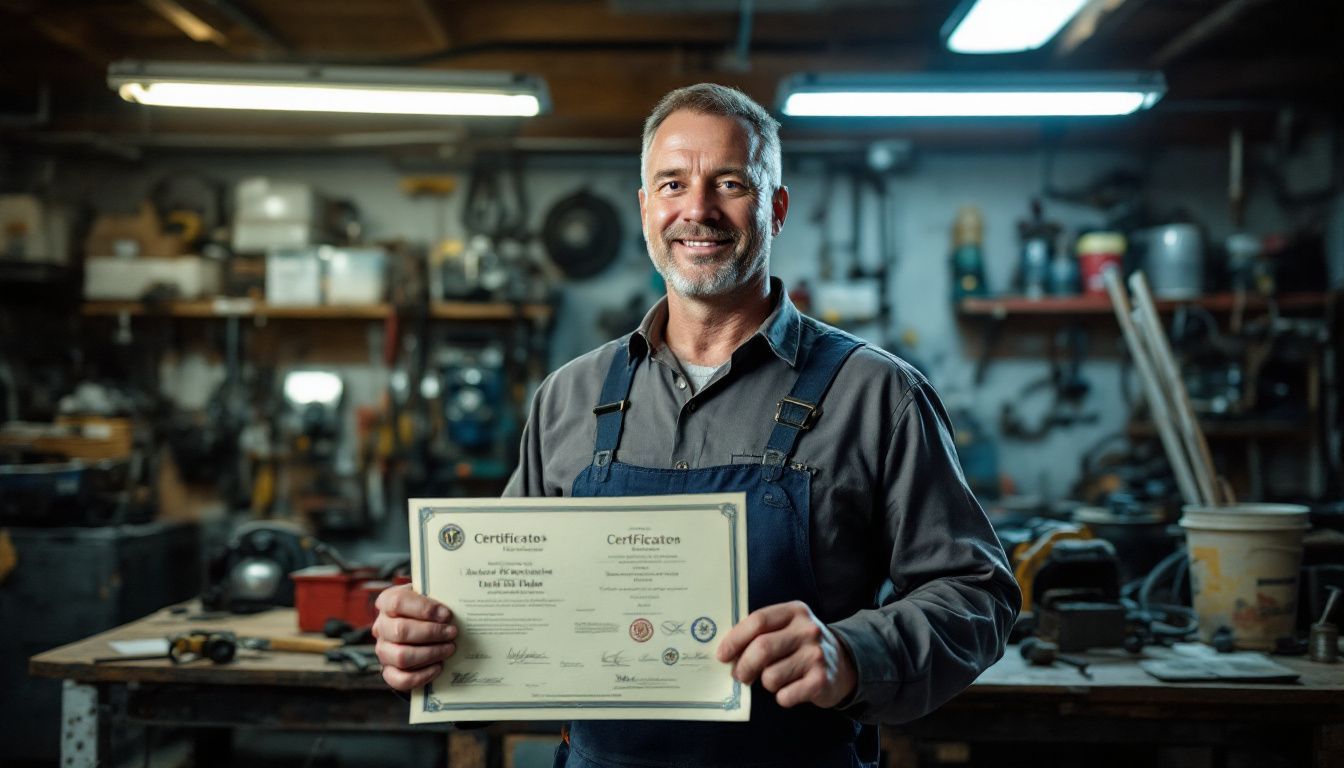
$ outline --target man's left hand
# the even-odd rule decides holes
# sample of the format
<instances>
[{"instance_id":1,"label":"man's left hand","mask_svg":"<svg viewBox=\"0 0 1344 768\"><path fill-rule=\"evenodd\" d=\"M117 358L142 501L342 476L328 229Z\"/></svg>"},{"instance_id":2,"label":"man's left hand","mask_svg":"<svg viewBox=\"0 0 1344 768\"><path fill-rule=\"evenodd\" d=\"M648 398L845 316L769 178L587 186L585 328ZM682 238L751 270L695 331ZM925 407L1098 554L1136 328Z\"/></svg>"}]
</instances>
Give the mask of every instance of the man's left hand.
<instances>
[{"instance_id":1,"label":"man's left hand","mask_svg":"<svg viewBox=\"0 0 1344 768\"><path fill-rule=\"evenodd\" d=\"M759 678L764 688L774 694L779 705L786 708L809 702L820 707L833 707L850 695L857 683L856 671L846 648L826 626L818 620L804 602L794 602L770 605L752 612L725 635L717 650L716 656L720 662L733 662L733 677L745 684L752 684Z\"/></svg>"}]
</instances>

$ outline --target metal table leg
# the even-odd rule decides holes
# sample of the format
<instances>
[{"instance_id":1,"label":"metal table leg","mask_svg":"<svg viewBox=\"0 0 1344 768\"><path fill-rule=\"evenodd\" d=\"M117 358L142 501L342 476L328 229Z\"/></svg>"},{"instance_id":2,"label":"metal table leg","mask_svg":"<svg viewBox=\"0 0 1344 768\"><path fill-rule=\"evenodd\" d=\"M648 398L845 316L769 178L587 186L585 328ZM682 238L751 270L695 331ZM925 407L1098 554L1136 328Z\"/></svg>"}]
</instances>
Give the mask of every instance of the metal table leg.
<instances>
[{"instance_id":1,"label":"metal table leg","mask_svg":"<svg viewBox=\"0 0 1344 768\"><path fill-rule=\"evenodd\" d=\"M61 763L64 768L95 768L99 765L100 745L100 718L98 690L96 686L63 680L62 707Z\"/></svg>"}]
</instances>

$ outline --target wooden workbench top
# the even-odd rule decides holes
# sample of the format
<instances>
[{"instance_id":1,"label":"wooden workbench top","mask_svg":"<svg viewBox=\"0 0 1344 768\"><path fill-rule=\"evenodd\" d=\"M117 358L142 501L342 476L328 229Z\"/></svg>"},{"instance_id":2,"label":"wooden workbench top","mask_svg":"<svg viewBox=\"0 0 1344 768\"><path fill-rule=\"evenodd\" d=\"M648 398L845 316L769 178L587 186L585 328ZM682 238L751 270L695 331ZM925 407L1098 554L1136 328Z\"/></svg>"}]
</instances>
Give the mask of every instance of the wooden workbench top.
<instances>
[{"instance_id":1,"label":"wooden workbench top","mask_svg":"<svg viewBox=\"0 0 1344 768\"><path fill-rule=\"evenodd\" d=\"M162 638L194 630L232 631L239 637L299 637L295 610L282 608L251 615L230 615L211 620L193 617L200 605L188 602L176 613L168 608L131 623L33 657L28 668L34 676L71 679L83 682L129 682L193 684L298 686L349 690L386 688L379 674L350 675L318 654L239 650L236 660L220 666L203 660L177 665L161 660L93 664L93 659L116 655L108 641ZM961 698L985 702L1036 696L1044 698L1084 698L1093 703L1138 704L1235 704L1242 701L1262 706L1276 703L1344 708L1344 664L1316 664L1303 658L1273 657L1302 676L1296 683L1195 682L1169 683L1152 678L1137 665L1137 659L1171 657L1171 649L1151 647L1139 658L1118 649L1077 654L1090 661L1091 680L1072 667L1058 663L1050 667L1029 667L1012 646L1002 660L985 672Z\"/></svg>"},{"instance_id":2,"label":"wooden workbench top","mask_svg":"<svg viewBox=\"0 0 1344 768\"><path fill-rule=\"evenodd\" d=\"M1057 696L1070 693L1082 695L1092 702L1169 704L1175 702L1186 704L1235 704L1241 702L1262 705L1281 703L1298 705L1317 704L1338 708L1344 707L1344 665L1313 663L1302 657L1272 656L1273 661L1301 674L1299 681L1288 683L1244 682L1224 680L1205 682L1165 682L1153 677L1139 667L1138 661L1146 659L1169 659L1177 656L1173 650L1159 646L1147 648L1138 656L1119 649L1106 649L1074 654L1088 661L1091 679L1083 676L1076 668L1060 663L1048 667L1027 665L1015 646L1009 648L1003 659L980 676L972 687L975 698L983 700L1010 696L1019 700L1025 695Z\"/></svg>"},{"instance_id":3,"label":"wooden workbench top","mask_svg":"<svg viewBox=\"0 0 1344 768\"><path fill-rule=\"evenodd\" d=\"M321 637L311 633L298 633L296 611L288 608L278 608L256 614L201 618L199 604L192 602L175 609L167 608L135 621L32 657L29 663L29 671L32 676L70 679L82 682L143 682L197 684L302 686L341 689L387 689L379 674L373 673L356 675L344 672L340 664L329 662L321 654L247 650L240 648L234 661L226 664L215 664L205 659L178 665L166 659L95 664L93 659L117 656L109 642L166 638L195 630L233 632L239 637Z\"/></svg>"}]
</instances>

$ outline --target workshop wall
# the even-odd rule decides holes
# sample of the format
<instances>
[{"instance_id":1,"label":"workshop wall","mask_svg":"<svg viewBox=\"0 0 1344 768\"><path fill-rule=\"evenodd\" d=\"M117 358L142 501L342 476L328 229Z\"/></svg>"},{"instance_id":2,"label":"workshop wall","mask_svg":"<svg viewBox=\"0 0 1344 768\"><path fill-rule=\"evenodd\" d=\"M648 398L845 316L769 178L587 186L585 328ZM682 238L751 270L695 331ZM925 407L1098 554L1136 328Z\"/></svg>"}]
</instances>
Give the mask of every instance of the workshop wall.
<instances>
[{"instance_id":1,"label":"workshop wall","mask_svg":"<svg viewBox=\"0 0 1344 768\"><path fill-rule=\"evenodd\" d=\"M977 205L983 213L986 274L991 293L1010 292L1018 257L1016 222L1027 215L1029 200L1042 189L1047 165L1044 151L917 151L911 167L891 177L897 253L890 288L894 307L891 337L904 340L903 351L930 376L952 408L971 412L994 435L1000 409L1029 383L1049 375L1043 334L1039 356L996 359L980 387L972 384L974 340L959 332L952 304L948 260L952 220L960 205ZM398 190L398 180L408 173L384 155L370 154L243 155L223 154L174 155L133 166L72 161L58 166L55 185L61 199L89 202L102 212L136 205L156 180L176 170L202 173L232 187L237 180L256 175L308 183L327 196L352 200L361 211L368 239L401 238L415 242L463 236L460 216L465 180L448 199L409 199ZM644 295L640 310L654 299L650 268L643 248L637 209L638 166L633 150L629 156L529 156L525 167L531 219L535 230L553 203L583 186L622 210L625 244L616 263L594 279L566 282L551 349L552 369L607 339L597 324L602 313L619 311L635 293ZM1186 210L1206 226L1212 243L1232 232L1226 199L1226 155L1220 150L1173 149L1140 156L1131 152L1063 151L1053 158L1052 184L1060 188L1080 187L1108 171L1121 168L1145 174L1150 205L1154 210ZM1013 476L1019 491L1051 499L1066 495L1077 476L1081 449L1122 428L1129 413L1121 394L1120 365L1113 349L1114 335L1094 340L1083 372L1093 388L1086 407L1098 415L1096 423L1055 430L1042 440L1028 444L999 442L1000 471ZM812 222L822 193L823 161L817 157L786 161L785 179L793 195L789 220L775 245L772 270L791 285L804 278L815 282L817 256L825 237L843 267L849 238L848 183L840 184L826 233ZM1253 190L1246 211L1247 231L1262 233L1281 230L1288 223L1267 195ZM1089 208L1046 201L1047 217L1064 224L1068 245L1079 228L1101 224L1102 214ZM380 392L385 373L375 366L342 365L355 395ZM871 230L862 239L870 246L861 257L871 265L876 234ZM1046 402L1021 404L1027 420ZM882 329L858 328L859 334L877 337ZM875 228L871 210L865 226Z\"/></svg>"}]
</instances>

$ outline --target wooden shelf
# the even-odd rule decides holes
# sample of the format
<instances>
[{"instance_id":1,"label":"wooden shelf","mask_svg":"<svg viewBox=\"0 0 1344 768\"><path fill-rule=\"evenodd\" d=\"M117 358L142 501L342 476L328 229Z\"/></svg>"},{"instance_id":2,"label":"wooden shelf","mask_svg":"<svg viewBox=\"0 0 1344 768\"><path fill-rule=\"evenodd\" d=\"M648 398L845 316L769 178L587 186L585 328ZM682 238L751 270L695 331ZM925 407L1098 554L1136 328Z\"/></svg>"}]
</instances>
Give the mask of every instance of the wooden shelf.
<instances>
[{"instance_id":1,"label":"wooden shelf","mask_svg":"<svg viewBox=\"0 0 1344 768\"><path fill-rule=\"evenodd\" d=\"M958 314L963 317L984 317L1005 319L1011 316L1045 318L1072 318L1113 317L1113 312L1109 299L1103 296L1047 297L1035 300L1017 296L1005 296L989 298L968 297L960 301L957 307ZM1213 312L1231 312L1236 302L1236 294L1220 293L1187 300L1156 300L1158 312L1170 312L1182 305L1196 305ZM1280 310L1320 310L1328 304L1329 294L1322 292L1304 292L1279 295L1275 300ZM1247 310L1260 311L1266 307L1266 302L1258 297L1247 297L1246 305Z\"/></svg>"},{"instance_id":2,"label":"wooden shelf","mask_svg":"<svg viewBox=\"0 0 1344 768\"><path fill-rule=\"evenodd\" d=\"M1227 438L1282 438L1307 437L1311 435L1313 428L1310 422L1303 420L1249 419L1201 419L1200 424L1201 429L1208 439ZM1133 437L1154 437L1157 433L1155 426L1149 421L1136 421L1128 424L1126 428L1128 434Z\"/></svg>"},{"instance_id":3,"label":"wooden shelf","mask_svg":"<svg viewBox=\"0 0 1344 768\"><path fill-rule=\"evenodd\" d=\"M380 320L390 317L396 312L391 304L295 306L277 306L246 299L208 299L204 300L171 302L152 310L141 302L99 301L83 303L82 314L89 317L116 316L124 314L132 316L164 316L178 318L217 318L236 317L278 319ZM503 321L521 317L531 320L545 320L553 313L550 305L533 303L519 305L503 302L438 302L431 305L430 315L433 319L467 321Z\"/></svg>"}]
</instances>

